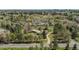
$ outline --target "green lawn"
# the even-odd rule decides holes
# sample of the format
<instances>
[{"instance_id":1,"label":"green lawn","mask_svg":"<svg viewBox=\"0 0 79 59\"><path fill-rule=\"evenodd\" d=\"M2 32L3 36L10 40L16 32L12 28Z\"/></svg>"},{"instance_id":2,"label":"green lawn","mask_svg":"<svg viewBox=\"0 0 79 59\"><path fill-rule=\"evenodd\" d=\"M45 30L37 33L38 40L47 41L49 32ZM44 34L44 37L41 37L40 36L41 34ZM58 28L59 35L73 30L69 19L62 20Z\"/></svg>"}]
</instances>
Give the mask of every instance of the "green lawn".
<instances>
[{"instance_id":1,"label":"green lawn","mask_svg":"<svg viewBox=\"0 0 79 59\"><path fill-rule=\"evenodd\" d=\"M0 48L0 50L29 50L26 48Z\"/></svg>"}]
</instances>

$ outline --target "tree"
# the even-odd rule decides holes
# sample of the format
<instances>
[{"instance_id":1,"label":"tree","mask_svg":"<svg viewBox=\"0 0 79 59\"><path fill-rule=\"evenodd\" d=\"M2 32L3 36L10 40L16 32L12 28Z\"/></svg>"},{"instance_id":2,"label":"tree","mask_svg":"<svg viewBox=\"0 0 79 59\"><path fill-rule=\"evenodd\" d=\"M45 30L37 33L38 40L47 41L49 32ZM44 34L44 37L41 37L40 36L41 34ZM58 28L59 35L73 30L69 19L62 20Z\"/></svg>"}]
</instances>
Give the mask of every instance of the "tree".
<instances>
[{"instance_id":1,"label":"tree","mask_svg":"<svg viewBox=\"0 0 79 59\"><path fill-rule=\"evenodd\" d=\"M69 50L69 44L68 42L64 50Z\"/></svg>"},{"instance_id":2,"label":"tree","mask_svg":"<svg viewBox=\"0 0 79 59\"><path fill-rule=\"evenodd\" d=\"M72 39L76 39L78 31L79 31L79 27L78 29L77 24L73 24L70 28L71 36Z\"/></svg>"},{"instance_id":3,"label":"tree","mask_svg":"<svg viewBox=\"0 0 79 59\"><path fill-rule=\"evenodd\" d=\"M16 34L12 33L11 32L9 37L10 41L10 42L14 41L18 38L16 38Z\"/></svg>"},{"instance_id":4,"label":"tree","mask_svg":"<svg viewBox=\"0 0 79 59\"><path fill-rule=\"evenodd\" d=\"M69 46L69 42L71 37L69 30L68 30L66 25L62 23L64 22L57 20L56 19L54 26L53 35L54 33L54 48L55 50L58 46L57 47L59 41L60 42L67 42L67 48Z\"/></svg>"},{"instance_id":5,"label":"tree","mask_svg":"<svg viewBox=\"0 0 79 59\"><path fill-rule=\"evenodd\" d=\"M53 31L54 35L54 39L60 41L67 41L71 38L69 30L65 27L68 27L60 21L57 21L54 26L54 30Z\"/></svg>"},{"instance_id":6,"label":"tree","mask_svg":"<svg viewBox=\"0 0 79 59\"><path fill-rule=\"evenodd\" d=\"M43 30L42 35L43 35L43 39L46 39L47 32L47 28L46 26Z\"/></svg>"},{"instance_id":7,"label":"tree","mask_svg":"<svg viewBox=\"0 0 79 59\"><path fill-rule=\"evenodd\" d=\"M56 50L58 48L58 44L57 39L54 39L53 48L53 50Z\"/></svg>"},{"instance_id":8,"label":"tree","mask_svg":"<svg viewBox=\"0 0 79 59\"><path fill-rule=\"evenodd\" d=\"M74 44L72 48L72 50L77 50L77 44Z\"/></svg>"},{"instance_id":9,"label":"tree","mask_svg":"<svg viewBox=\"0 0 79 59\"><path fill-rule=\"evenodd\" d=\"M69 15L68 16L68 20L73 21L74 19L73 20L73 15L71 14Z\"/></svg>"}]
</instances>

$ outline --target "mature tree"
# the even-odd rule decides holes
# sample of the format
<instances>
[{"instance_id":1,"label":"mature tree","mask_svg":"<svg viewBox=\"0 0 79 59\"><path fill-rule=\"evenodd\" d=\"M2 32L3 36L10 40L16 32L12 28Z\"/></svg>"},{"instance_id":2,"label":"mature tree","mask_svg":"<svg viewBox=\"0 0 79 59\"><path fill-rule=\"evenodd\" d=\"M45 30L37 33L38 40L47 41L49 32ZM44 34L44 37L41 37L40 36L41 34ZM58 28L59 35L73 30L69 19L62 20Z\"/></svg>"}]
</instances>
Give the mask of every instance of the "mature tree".
<instances>
[{"instance_id":1,"label":"mature tree","mask_svg":"<svg viewBox=\"0 0 79 59\"><path fill-rule=\"evenodd\" d=\"M69 50L69 44L68 42L64 50Z\"/></svg>"},{"instance_id":2,"label":"mature tree","mask_svg":"<svg viewBox=\"0 0 79 59\"><path fill-rule=\"evenodd\" d=\"M70 28L71 35L72 39L76 39L77 35L77 33L79 30L79 29L77 25L78 24L73 24Z\"/></svg>"},{"instance_id":3,"label":"mature tree","mask_svg":"<svg viewBox=\"0 0 79 59\"><path fill-rule=\"evenodd\" d=\"M57 42L67 42L69 45L70 38L71 38L69 30L68 31L65 24L64 24L60 21L56 21L54 27L54 32L53 30L54 36L54 44L57 48ZM56 49L56 48L55 47L55 49Z\"/></svg>"},{"instance_id":4,"label":"mature tree","mask_svg":"<svg viewBox=\"0 0 79 59\"><path fill-rule=\"evenodd\" d=\"M43 30L42 35L43 35L43 39L46 39L46 37L48 30L47 32L47 28L46 26Z\"/></svg>"},{"instance_id":5,"label":"mature tree","mask_svg":"<svg viewBox=\"0 0 79 59\"><path fill-rule=\"evenodd\" d=\"M72 48L72 50L77 50L77 44L74 44Z\"/></svg>"},{"instance_id":6,"label":"mature tree","mask_svg":"<svg viewBox=\"0 0 79 59\"><path fill-rule=\"evenodd\" d=\"M54 39L53 46L53 50L56 50L58 48L58 44L57 39Z\"/></svg>"}]
</instances>

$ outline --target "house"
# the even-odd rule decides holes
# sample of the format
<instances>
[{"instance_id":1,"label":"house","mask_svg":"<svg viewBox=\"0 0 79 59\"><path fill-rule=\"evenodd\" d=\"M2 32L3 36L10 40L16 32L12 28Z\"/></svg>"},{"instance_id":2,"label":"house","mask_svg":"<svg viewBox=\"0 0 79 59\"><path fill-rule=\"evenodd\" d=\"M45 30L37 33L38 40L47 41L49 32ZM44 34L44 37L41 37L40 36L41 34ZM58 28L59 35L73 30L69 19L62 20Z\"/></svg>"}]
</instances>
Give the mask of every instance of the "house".
<instances>
[{"instance_id":1,"label":"house","mask_svg":"<svg viewBox=\"0 0 79 59\"><path fill-rule=\"evenodd\" d=\"M7 37L9 36L6 36L10 34L10 31L0 28L0 43L7 43L8 41Z\"/></svg>"},{"instance_id":2,"label":"house","mask_svg":"<svg viewBox=\"0 0 79 59\"><path fill-rule=\"evenodd\" d=\"M25 33L26 32L30 32L31 30L31 23L27 22L26 24L25 22L24 28Z\"/></svg>"}]
</instances>

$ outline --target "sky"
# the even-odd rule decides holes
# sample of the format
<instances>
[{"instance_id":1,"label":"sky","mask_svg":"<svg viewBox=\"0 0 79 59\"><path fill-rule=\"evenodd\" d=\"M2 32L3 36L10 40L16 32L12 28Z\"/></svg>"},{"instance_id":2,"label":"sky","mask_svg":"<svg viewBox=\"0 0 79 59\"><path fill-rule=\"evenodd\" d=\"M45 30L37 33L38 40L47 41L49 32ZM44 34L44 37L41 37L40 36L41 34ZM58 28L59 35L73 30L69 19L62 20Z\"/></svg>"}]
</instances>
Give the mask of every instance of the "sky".
<instances>
[{"instance_id":1,"label":"sky","mask_svg":"<svg viewBox=\"0 0 79 59\"><path fill-rule=\"evenodd\" d=\"M79 4L79 0L0 0L0 9L79 9L79 6L78 8Z\"/></svg>"}]
</instances>

